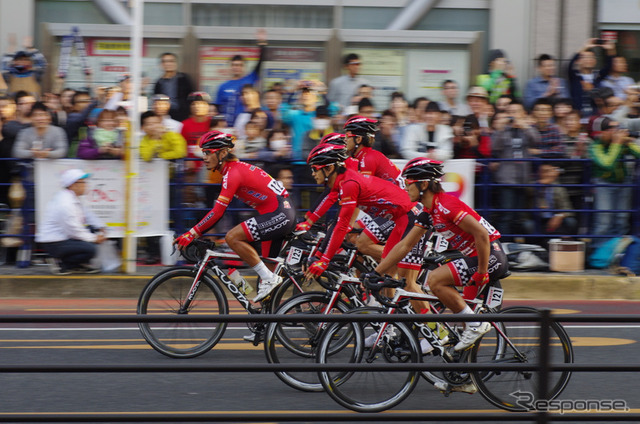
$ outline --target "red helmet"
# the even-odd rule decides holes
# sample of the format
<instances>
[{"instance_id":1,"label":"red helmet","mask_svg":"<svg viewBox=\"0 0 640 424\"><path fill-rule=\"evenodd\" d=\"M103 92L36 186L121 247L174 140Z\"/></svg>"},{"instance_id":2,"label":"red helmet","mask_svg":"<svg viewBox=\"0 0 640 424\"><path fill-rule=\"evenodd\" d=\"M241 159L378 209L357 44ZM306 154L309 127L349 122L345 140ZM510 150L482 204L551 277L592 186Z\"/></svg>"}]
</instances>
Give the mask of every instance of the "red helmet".
<instances>
[{"instance_id":1,"label":"red helmet","mask_svg":"<svg viewBox=\"0 0 640 424\"><path fill-rule=\"evenodd\" d=\"M325 166L343 162L349 157L344 146L333 144L320 144L313 148L308 156L307 163L311 165Z\"/></svg>"},{"instance_id":2,"label":"red helmet","mask_svg":"<svg viewBox=\"0 0 640 424\"><path fill-rule=\"evenodd\" d=\"M321 140L319 144L332 144L342 146L344 147L346 144L346 139L345 141L346 136L344 134L336 133L331 133L326 135L321 139Z\"/></svg>"},{"instance_id":3,"label":"red helmet","mask_svg":"<svg viewBox=\"0 0 640 424\"><path fill-rule=\"evenodd\" d=\"M199 148L204 149L218 150L225 147L232 148L234 147L235 138L233 135L214 130L215 131L210 131L201 136L199 140Z\"/></svg>"},{"instance_id":4,"label":"red helmet","mask_svg":"<svg viewBox=\"0 0 640 424\"><path fill-rule=\"evenodd\" d=\"M425 157L418 157L411 160L407 163L402 171L402 177L408 180L420 181L433 180L437 180L444 175L443 168L443 162L429 159Z\"/></svg>"},{"instance_id":5,"label":"red helmet","mask_svg":"<svg viewBox=\"0 0 640 424\"><path fill-rule=\"evenodd\" d=\"M369 118L362 116L354 116L345 122L344 127L345 132L349 132L356 135L361 136L365 136L374 137L376 132L378 131L378 120Z\"/></svg>"}]
</instances>

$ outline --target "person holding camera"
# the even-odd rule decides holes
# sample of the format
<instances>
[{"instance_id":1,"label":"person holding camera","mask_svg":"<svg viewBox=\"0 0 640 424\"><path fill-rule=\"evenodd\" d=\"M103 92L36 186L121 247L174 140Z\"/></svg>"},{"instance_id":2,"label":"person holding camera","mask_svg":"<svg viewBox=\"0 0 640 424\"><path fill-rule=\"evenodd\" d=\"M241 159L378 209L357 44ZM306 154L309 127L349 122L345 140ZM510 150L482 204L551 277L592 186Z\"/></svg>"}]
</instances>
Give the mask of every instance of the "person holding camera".
<instances>
[{"instance_id":1,"label":"person holding camera","mask_svg":"<svg viewBox=\"0 0 640 424\"><path fill-rule=\"evenodd\" d=\"M572 99L574 108L580 110L583 119L582 123L586 123L589 117L596 113L597 109L592 98L592 91L600 86L603 79L607 77L611 70L612 59L615 54L615 45L611 42L594 38L590 38L585 43L581 49L576 53L569 63L568 70L569 91ZM597 61L595 52L597 47L603 47L606 52L604 65L602 69L598 70L595 69Z\"/></svg>"},{"instance_id":2,"label":"person holding camera","mask_svg":"<svg viewBox=\"0 0 640 424\"><path fill-rule=\"evenodd\" d=\"M635 139L629 136L628 130L621 128L618 122L604 116L596 119L593 126L595 137L588 150L593 163L592 170L592 182L597 185L594 189L594 209L599 211L628 210L632 208L632 187L623 186L633 181L627 166L623 159L629 155L640 159L640 147L635 143ZM612 237L629 234L629 212L600 212L595 214L593 234ZM596 246L602 243L605 239L599 238L593 242Z\"/></svg>"},{"instance_id":3,"label":"person holding camera","mask_svg":"<svg viewBox=\"0 0 640 424\"><path fill-rule=\"evenodd\" d=\"M495 183L511 185L499 188L499 208L506 210L500 214L499 231L506 236L525 230L525 226L528 220L524 213L512 211L515 209L521 209L528 204L528 191L520 186L530 183L532 179L531 162L526 160L532 157L532 151L540 142L540 134L529 124L523 105L514 100L507 108L508 122L504 129L494 133L492 139L491 156L496 159L526 159L522 161L497 161L490 164L490 169L494 172Z\"/></svg>"}]
</instances>

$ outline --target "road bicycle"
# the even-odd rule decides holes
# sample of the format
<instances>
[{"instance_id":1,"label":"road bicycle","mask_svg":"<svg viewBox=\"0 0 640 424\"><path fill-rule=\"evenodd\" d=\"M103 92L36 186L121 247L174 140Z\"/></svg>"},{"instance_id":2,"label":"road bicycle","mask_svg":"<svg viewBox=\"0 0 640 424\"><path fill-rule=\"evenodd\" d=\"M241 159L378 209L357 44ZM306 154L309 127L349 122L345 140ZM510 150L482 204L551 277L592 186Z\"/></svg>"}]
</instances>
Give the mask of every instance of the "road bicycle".
<instances>
[{"instance_id":1,"label":"road bicycle","mask_svg":"<svg viewBox=\"0 0 640 424\"><path fill-rule=\"evenodd\" d=\"M344 313L355 308L367 306L367 296L356 273L372 272L377 264L373 259L358 252L353 244L345 242L342 245L343 253L335 256L327 270L317 281L326 291L316 291L303 293L290 299L279 307L275 314L282 315L290 315L327 314ZM269 324L265 333L265 355L269 363L315 363L315 348L327 323L299 322L293 321L275 322ZM323 391L316 372L279 371L275 373L282 381L291 387L303 391ZM348 342L351 337L343 334L340 339Z\"/></svg>"},{"instance_id":2,"label":"road bicycle","mask_svg":"<svg viewBox=\"0 0 640 424\"><path fill-rule=\"evenodd\" d=\"M453 348L458 341L461 330L448 323L443 323L450 334L442 340L428 323L428 316L418 315L413 323L399 322L335 323L323 333L316 352L317 362L321 364L386 363L495 363L536 364L540 356L539 325L535 322L511 322L506 326L500 322L491 322L491 330L467 350L456 352ZM491 404L509 411L526 411L532 402L522 405L517 402L523 392L533 399L538 399L539 374L535 371L479 371L471 372L449 371L440 373L425 371L382 371L373 369L361 371L322 371L317 374L326 392L342 406L360 412L375 412L392 408L409 396L422 376L446 395L459 391L472 393L477 390ZM378 282L365 281L365 285L386 308L360 308L349 312L361 314L396 313L415 314L409 300L429 301L433 313L442 313L443 307L437 297L430 294L408 292L402 288L404 282L387 278ZM501 309L503 291L498 286L500 280L493 280L484 286L478 298L465 301L478 313L530 314L538 312L534 307L518 306ZM561 324L554 322L550 328L549 360L553 363L573 363L573 350L571 341ZM568 370L549 373L549 388L544 398L549 401L559 396L569 382L571 374ZM340 346L335 345L334 334L349 334L352 338L348 344L342 341ZM382 288L396 288L395 295L390 299L381 294ZM429 353L423 354L422 338L433 348ZM375 340L370 348L366 347L365 339L375 333Z\"/></svg>"},{"instance_id":3,"label":"road bicycle","mask_svg":"<svg viewBox=\"0 0 640 424\"><path fill-rule=\"evenodd\" d=\"M192 266L178 266L163 271L152 278L142 290L137 306L137 314L170 315L229 315L229 304L223 288L224 286L249 314L271 313L285 300L308 289L309 284L305 287L301 266L317 241L303 232L294 232L286 238L278 258L262 258L265 262L276 263L275 273L283 277L283 282L267 297L257 304L252 304L246 296L252 289L245 280L238 286L232 281L227 273L217 262L232 259L239 260L238 255L216 251L215 243L202 239L195 240L189 247L186 256L191 257L196 263ZM173 358L192 358L208 352L219 342L226 330L227 323L212 322L140 322L139 328L144 338L156 351ZM253 341L256 346L261 342L266 323L249 323L248 327L254 335Z\"/></svg>"},{"instance_id":4,"label":"road bicycle","mask_svg":"<svg viewBox=\"0 0 640 424\"><path fill-rule=\"evenodd\" d=\"M326 290L322 292L307 292L284 303L275 313L282 315L303 314L301 315L345 313L350 310L375 304L380 306L371 295L365 291L358 276L375 270L377 262L372 258L359 252L353 244L345 241L341 246L341 252L334 256L328 269L317 282ZM315 363L315 351L322 332L326 330L326 323L292 322L269 323L265 336L265 355L269 363ZM283 371L275 373L284 383L298 390L315 392L324 390L316 372L292 371ZM437 263L442 263L455 256L435 253L435 246L442 244L435 238L427 243L426 255L431 259L425 261L425 267ZM426 278L426 274L420 274L420 278ZM340 339L345 340L347 336L342 335ZM359 230L352 230L354 234Z\"/></svg>"}]
</instances>

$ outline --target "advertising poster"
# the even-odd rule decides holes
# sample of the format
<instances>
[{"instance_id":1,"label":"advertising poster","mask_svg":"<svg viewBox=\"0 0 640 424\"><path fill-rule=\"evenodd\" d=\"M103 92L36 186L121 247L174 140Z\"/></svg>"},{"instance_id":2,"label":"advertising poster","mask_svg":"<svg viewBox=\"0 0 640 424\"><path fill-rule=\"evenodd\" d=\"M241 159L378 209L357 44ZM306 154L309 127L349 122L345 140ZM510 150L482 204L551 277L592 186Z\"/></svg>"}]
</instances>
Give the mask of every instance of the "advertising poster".
<instances>
[{"instance_id":1,"label":"advertising poster","mask_svg":"<svg viewBox=\"0 0 640 424\"><path fill-rule=\"evenodd\" d=\"M469 55L467 51L444 50L429 50L427 51L411 51L407 52L407 72L406 91L407 97L411 100L421 96L425 96L433 100L438 101L443 100L441 90L442 82L448 78L457 82L460 88L460 95L463 96L467 89L469 62Z\"/></svg>"},{"instance_id":2,"label":"advertising poster","mask_svg":"<svg viewBox=\"0 0 640 424\"><path fill-rule=\"evenodd\" d=\"M81 60L75 48L70 53L68 74L64 82L64 87L77 88L87 87L88 82L92 82L94 86L116 86L120 77L124 74L130 73L131 65L130 54L131 48L129 39L102 39L84 38L87 52L87 60L92 70L91 81L87 80L82 68ZM154 76L159 74L157 57L149 58L143 57L142 62L143 75ZM146 43L143 43L143 56L147 50ZM150 84L153 82L150 77L146 84ZM143 91L149 92L149 85Z\"/></svg>"},{"instance_id":3,"label":"advertising poster","mask_svg":"<svg viewBox=\"0 0 640 424\"><path fill-rule=\"evenodd\" d=\"M42 222L44 211L49 200L61 189L59 177L66 169L79 168L91 174L83 201L100 220L107 225L107 237L123 237L126 228L125 213L125 162L114 160L90 160L63 159L59 160L35 160L36 226ZM168 162L160 159L149 162L141 162L136 200L137 216L137 225L136 236L164 235L168 230L169 201L168 196L169 189Z\"/></svg>"},{"instance_id":4,"label":"advertising poster","mask_svg":"<svg viewBox=\"0 0 640 424\"><path fill-rule=\"evenodd\" d=\"M278 48L269 48L267 52L267 62L263 64L262 81L262 90L267 90L276 82L281 83L288 87L296 86L298 81L307 80L317 80L324 81L325 77L325 65L323 61L323 50L318 48Z\"/></svg>"}]
</instances>

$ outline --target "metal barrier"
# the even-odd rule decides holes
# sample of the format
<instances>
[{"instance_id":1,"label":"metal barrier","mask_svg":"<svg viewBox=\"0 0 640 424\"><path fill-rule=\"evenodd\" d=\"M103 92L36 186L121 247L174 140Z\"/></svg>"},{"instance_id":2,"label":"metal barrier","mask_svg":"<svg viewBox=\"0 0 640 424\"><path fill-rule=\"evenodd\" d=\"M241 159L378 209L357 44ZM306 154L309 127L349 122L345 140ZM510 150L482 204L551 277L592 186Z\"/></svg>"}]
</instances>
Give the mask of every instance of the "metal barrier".
<instances>
[{"instance_id":1,"label":"metal barrier","mask_svg":"<svg viewBox=\"0 0 640 424\"><path fill-rule=\"evenodd\" d=\"M429 322L463 322L475 320L510 322L540 322L540 335L541 357L537 363L525 365L513 364L446 363L438 364L414 363L395 363L386 365L362 364L252 364L222 363L215 365L204 365L192 362L177 361L171 365L127 364L100 364L80 365L66 364L34 365L0 365L0 373L88 373L207 372L255 372L332 370L343 371L368 369L406 371L464 371L503 370L536 371L540 373L539 394L546 393L549 373L553 371L592 372L640 372L640 363L626 365L596 364L563 364L549 363L548 350L550 339L550 326L555 322L640 322L640 315L577 315L553 314L547 309L541 309L539 313L487 314L469 316L461 315L429 315ZM5 413L0 416L0 422L241 422L283 422L302 421L307 422L332 421L365 422L404 422L408 421L439 422L474 422L527 421L542 424L553 422L596 422L604 420L618 422L640 422L640 413L573 413L565 415L541 411L514 413L489 413L485 414L469 413L407 413L387 411L386 413L302 414L251 413L180 415L122 413L93 415L72 412L51 414ZM267 322L319 322L318 315L206 315L190 316L132 315L0 315L0 323L87 323L194 322L244 323ZM322 322L367 322L378 321L401 322L415 322L416 315L397 314L362 315L322 315Z\"/></svg>"},{"instance_id":2,"label":"metal barrier","mask_svg":"<svg viewBox=\"0 0 640 424\"><path fill-rule=\"evenodd\" d=\"M622 234L594 234L592 230L592 217L600 213L626 213L630 214L631 228L630 234L640 234L640 172L630 184L616 184L596 185L591 182L591 159L536 159L478 159L481 171L477 174L475 185L476 201L474 207L477 211L491 222L498 223L504 220L499 216L505 212L515 212L529 215L529 222L534 228L534 233L514 232L502 234L504 240L520 238L543 240L555 237L568 237L588 240L614 237ZM528 161L535 165L543 163L571 164L576 169L582 169L578 181L564 181L551 185L571 189L572 197L581 199L581 205L572 209L543 209L524 205L516 209L502 209L497 206L497 196L501 188L515 187L533 190L548 186L534 182L516 185L494 183L488 164L495 162L508 162L510 161ZM185 201L185 194L188 187L198 187L202 190L210 190L214 195L220 184L207 184L199 182L187 182L184 175L185 162L193 159L175 160L175 171L170 183L170 229L179 234L192 226L210 210L210 205L195 206ZM21 234L12 234L0 231L0 237L18 237L23 240L22 250L30 250L33 245L35 223L34 198L34 184L24 166L21 173L26 195L26 200L20 209L24 219ZM628 187L633 191L633 207L629 209L599 211L594 209L593 188L605 186ZM541 213L569 212L575 214L580 222L577 234L545 234L541 226ZM297 205L300 216L313 206L313 196L317 197L322 190L321 186L306 182L294 184L291 195ZM236 200L228 207L229 216L236 220L240 219L239 214L254 212ZM297 163L291 165L298 180L308 178L309 173L306 165ZM17 161L29 167L31 161L0 158L0 165L5 161ZM28 254L26 260L18 261L18 266L29 266ZM225 232L209 232L209 235L224 237ZM0 188L10 186L12 182L0 182ZM637 160L626 160L631 165L637 166ZM335 207L328 215L335 213Z\"/></svg>"}]
</instances>

